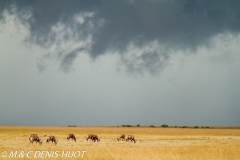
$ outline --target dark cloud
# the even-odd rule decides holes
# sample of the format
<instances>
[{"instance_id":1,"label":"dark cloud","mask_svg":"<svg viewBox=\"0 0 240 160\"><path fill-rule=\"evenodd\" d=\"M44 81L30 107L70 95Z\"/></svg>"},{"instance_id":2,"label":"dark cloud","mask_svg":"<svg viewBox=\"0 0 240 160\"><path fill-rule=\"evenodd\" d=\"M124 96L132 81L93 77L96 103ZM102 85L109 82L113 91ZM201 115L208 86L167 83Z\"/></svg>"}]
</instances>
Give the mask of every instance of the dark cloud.
<instances>
[{"instance_id":1,"label":"dark cloud","mask_svg":"<svg viewBox=\"0 0 240 160\"><path fill-rule=\"evenodd\" d=\"M34 42L38 45L50 48L57 43L61 47L65 42L73 39L75 43L85 41L87 37L91 36L91 45L85 49L93 59L109 51L117 52L124 56L130 44L134 43L135 47L140 47L154 41L165 48L164 54L154 51L150 52L146 52L139 57L134 56L141 60L129 59L124 63L128 65L129 69L144 70L138 67L148 68L145 70L155 71L164 64L162 61L167 61L169 56L167 53L169 48L174 49L189 49L194 52L199 46L209 46L212 37L221 33L239 33L240 29L240 2L236 0L229 1L227 0L214 0L210 1L192 0L185 0L181 1L175 0L170 1L166 0L150 1L145 0L135 1L112 1L108 0L98 1L63 1L59 0L45 1L36 0L28 1L13 1L8 0L0 2L1 13L5 9L11 13L17 15L24 23L29 25L30 33L30 40ZM68 68L76 58L79 51L74 48L69 50L77 50L72 52L65 49L59 50L55 50L59 53L62 68ZM63 39L59 42L59 32L53 33L53 27L60 23L72 31L62 30L64 33ZM92 15L82 17L83 21L80 23L73 18L77 15L83 15L87 13ZM137 64L143 61L142 65Z\"/></svg>"},{"instance_id":2,"label":"dark cloud","mask_svg":"<svg viewBox=\"0 0 240 160\"><path fill-rule=\"evenodd\" d=\"M84 50L85 49L80 48L78 49L77 49L71 52L64 55L61 60L61 66L65 72L68 72L70 68L68 67L72 66L73 61L74 61L80 52Z\"/></svg>"}]
</instances>

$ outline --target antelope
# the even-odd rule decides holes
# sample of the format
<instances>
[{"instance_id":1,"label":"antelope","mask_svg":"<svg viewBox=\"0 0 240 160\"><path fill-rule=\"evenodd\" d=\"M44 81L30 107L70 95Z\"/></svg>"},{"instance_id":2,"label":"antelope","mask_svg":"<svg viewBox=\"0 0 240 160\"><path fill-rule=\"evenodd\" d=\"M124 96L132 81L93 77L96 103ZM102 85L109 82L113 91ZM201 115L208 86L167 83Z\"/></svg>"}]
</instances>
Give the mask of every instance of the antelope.
<instances>
[{"instance_id":1,"label":"antelope","mask_svg":"<svg viewBox=\"0 0 240 160\"><path fill-rule=\"evenodd\" d=\"M49 136L46 141L46 143L50 142L51 140L53 144L54 141L55 145L56 145L58 141L56 140L55 136Z\"/></svg>"},{"instance_id":2,"label":"antelope","mask_svg":"<svg viewBox=\"0 0 240 160\"><path fill-rule=\"evenodd\" d=\"M96 141L100 141L100 140L97 135L91 134L89 134L86 139L88 142L88 139L90 139L95 142Z\"/></svg>"},{"instance_id":3,"label":"antelope","mask_svg":"<svg viewBox=\"0 0 240 160\"><path fill-rule=\"evenodd\" d=\"M41 144L42 146L42 142L41 138L38 137L37 134L31 134L29 138L30 143L34 144L33 143L35 140L37 144L38 142L40 146Z\"/></svg>"},{"instance_id":4,"label":"antelope","mask_svg":"<svg viewBox=\"0 0 240 160\"><path fill-rule=\"evenodd\" d=\"M76 142L76 138L74 134L68 134L67 140L71 139L70 138Z\"/></svg>"}]
</instances>

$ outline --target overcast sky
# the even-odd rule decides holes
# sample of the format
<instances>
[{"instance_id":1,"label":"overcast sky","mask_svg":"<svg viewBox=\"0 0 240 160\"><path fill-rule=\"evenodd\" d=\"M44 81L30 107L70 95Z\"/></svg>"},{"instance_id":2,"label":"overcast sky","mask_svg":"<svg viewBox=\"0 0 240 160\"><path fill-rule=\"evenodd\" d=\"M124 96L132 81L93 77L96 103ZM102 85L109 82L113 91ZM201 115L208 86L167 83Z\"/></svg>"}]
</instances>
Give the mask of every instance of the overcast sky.
<instances>
[{"instance_id":1,"label":"overcast sky","mask_svg":"<svg viewBox=\"0 0 240 160\"><path fill-rule=\"evenodd\" d=\"M28 1L0 0L0 125L120 125L124 124L141 125L213 125L240 125L240 1L236 0L213 0L209 1L197 0L123 0L119 1L105 0L75 0L71 1L63 0L34 0Z\"/></svg>"}]
</instances>

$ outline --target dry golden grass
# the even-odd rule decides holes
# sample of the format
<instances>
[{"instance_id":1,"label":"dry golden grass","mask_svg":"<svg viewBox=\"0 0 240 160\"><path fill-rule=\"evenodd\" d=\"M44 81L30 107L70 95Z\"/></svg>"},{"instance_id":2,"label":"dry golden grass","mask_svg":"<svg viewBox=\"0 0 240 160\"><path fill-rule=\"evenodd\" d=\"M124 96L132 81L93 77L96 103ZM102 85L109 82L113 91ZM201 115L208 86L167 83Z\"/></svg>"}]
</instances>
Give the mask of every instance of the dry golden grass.
<instances>
[{"instance_id":1,"label":"dry golden grass","mask_svg":"<svg viewBox=\"0 0 240 160\"><path fill-rule=\"evenodd\" d=\"M189 159L210 159L214 160L225 159L240 159L240 129L212 129L168 128L133 127L132 127L32 127L0 126L0 154L7 150L7 157L0 157L0 159L59 159L97 159L101 160L116 159L123 159L121 160L132 159L142 160L151 159L172 159L176 160ZM137 140L135 144L133 142L119 141L116 139L121 133L134 135ZM53 157L38 158L34 158L34 154L38 151L45 151L58 153L57 157ZM41 146L37 144L30 144L28 138L31 133L37 133L44 143ZM86 151L83 158L80 156L77 158L62 157L61 153L65 153L68 151L71 153L79 151ZM96 134L101 138L100 142L95 142L86 141L86 136L90 133ZM47 138L45 135L55 135L58 140L58 144L56 145L50 143L46 144L45 142ZM77 142L69 141L66 138L68 133L74 133L77 139ZM12 151L18 151L16 157L8 157ZM19 157L21 151L24 151L24 157ZM31 158L26 155L30 151L34 151L29 154Z\"/></svg>"}]
</instances>

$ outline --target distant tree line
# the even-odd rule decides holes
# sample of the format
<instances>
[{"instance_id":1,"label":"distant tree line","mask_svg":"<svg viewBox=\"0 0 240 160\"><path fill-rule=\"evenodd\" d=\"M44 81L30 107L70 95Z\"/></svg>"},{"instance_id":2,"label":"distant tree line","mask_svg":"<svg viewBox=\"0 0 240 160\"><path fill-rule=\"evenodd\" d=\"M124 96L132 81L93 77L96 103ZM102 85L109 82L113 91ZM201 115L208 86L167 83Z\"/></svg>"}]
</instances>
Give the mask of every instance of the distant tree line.
<instances>
[{"instance_id":1,"label":"distant tree line","mask_svg":"<svg viewBox=\"0 0 240 160\"><path fill-rule=\"evenodd\" d=\"M68 125L68 127L76 127L76 125Z\"/></svg>"},{"instance_id":2,"label":"distant tree line","mask_svg":"<svg viewBox=\"0 0 240 160\"><path fill-rule=\"evenodd\" d=\"M196 128L194 129L203 128L211 128L207 126L170 126L166 124L163 124L159 126L152 125L146 126L142 126L145 127L149 127L154 128L154 127L169 128ZM120 126L123 127L140 127L141 125L140 124L134 125L127 124L124 124ZM213 128L215 127L210 127ZM118 125L117 127L119 127Z\"/></svg>"},{"instance_id":3,"label":"distant tree line","mask_svg":"<svg viewBox=\"0 0 240 160\"><path fill-rule=\"evenodd\" d=\"M131 125L127 124L126 125L124 124L120 126L123 127L140 127L140 124L135 125Z\"/></svg>"}]
</instances>

